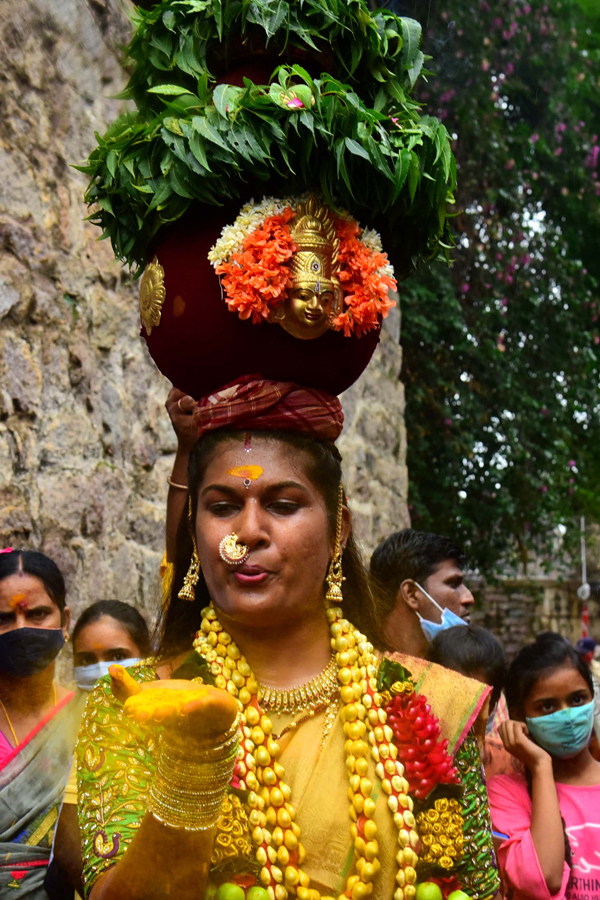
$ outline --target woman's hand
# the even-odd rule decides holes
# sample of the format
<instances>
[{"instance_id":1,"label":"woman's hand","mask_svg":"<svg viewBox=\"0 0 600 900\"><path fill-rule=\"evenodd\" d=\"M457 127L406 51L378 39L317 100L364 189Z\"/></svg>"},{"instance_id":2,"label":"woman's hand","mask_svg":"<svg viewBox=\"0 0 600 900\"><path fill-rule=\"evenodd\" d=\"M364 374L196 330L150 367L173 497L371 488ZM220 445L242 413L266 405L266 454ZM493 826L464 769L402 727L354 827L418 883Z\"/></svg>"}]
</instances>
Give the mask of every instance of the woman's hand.
<instances>
[{"instance_id":1,"label":"woman's hand","mask_svg":"<svg viewBox=\"0 0 600 900\"><path fill-rule=\"evenodd\" d=\"M124 668L115 664L109 668L113 693L124 705L124 712L140 725L159 726L174 730L179 736L205 741L210 741L225 733L232 726L238 711L237 701L227 692L214 687L184 680L162 680L140 684L133 679Z\"/></svg>"},{"instance_id":2,"label":"woman's hand","mask_svg":"<svg viewBox=\"0 0 600 900\"><path fill-rule=\"evenodd\" d=\"M552 768L552 758L546 751L531 740L526 724L520 721L508 720L501 723L499 727L499 733L506 750L519 760L532 772L541 766L547 765Z\"/></svg>"},{"instance_id":3,"label":"woman's hand","mask_svg":"<svg viewBox=\"0 0 600 900\"><path fill-rule=\"evenodd\" d=\"M165 405L176 434L180 451L188 455L198 438L198 432L193 417L193 412L196 406L196 401L190 396L185 394L176 388L171 388Z\"/></svg>"}]
</instances>

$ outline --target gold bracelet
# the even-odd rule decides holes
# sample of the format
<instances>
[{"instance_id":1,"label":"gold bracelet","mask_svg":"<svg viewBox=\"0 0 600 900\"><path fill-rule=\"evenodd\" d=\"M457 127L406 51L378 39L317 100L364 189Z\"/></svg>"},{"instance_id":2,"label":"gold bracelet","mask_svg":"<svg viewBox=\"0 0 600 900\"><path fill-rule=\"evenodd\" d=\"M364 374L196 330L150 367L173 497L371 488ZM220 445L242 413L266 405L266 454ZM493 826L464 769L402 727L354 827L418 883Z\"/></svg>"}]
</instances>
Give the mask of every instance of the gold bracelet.
<instances>
[{"instance_id":1,"label":"gold bracelet","mask_svg":"<svg viewBox=\"0 0 600 900\"><path fill-rule=\"evenodd\" d=\"M167 476L167 482L171 487L187 491L189 490L189 487L185 485L180 484L173 481L171 476Z\"/></svg>"},{"instance_id":2,"label":"gold bracelet","mask_svg":"<svg viewBox=\"0 0 600 900\"><path fill-rule=\"evenodd\" d=\"M165 825L190 831L203 831L212 828L218 821L227 787L231 779L238 754L240 731L240 719L239 714L230 729L217 741L211 744L195 742L180 735L164 732L160 738L157 770L150 791L148 807L153 816Z\"/></svg>"}]
</instances>

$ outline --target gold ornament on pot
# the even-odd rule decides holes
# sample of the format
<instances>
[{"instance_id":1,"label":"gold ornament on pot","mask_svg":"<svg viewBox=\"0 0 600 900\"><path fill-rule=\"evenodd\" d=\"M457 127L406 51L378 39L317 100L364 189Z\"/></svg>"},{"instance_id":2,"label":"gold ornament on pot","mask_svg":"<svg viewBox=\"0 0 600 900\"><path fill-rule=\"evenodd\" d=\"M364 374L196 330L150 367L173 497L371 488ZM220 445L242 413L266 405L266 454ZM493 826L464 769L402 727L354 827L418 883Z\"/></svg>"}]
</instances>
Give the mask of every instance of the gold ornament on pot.
<instances>
[{"instance_id":1,"label":"gold ornament on pot","mask_svg":"<svg viewBox=\"0 0 600 900\"><path fill-rule=\"evenodd\" d=\"M162 308L166 298L166 290L164 284L164 269L160 264L156 256L152 261L147 265L141 278L139 300L141 321L149 337L153 328L158 326L161 320Z\"/></svg>"},{"instance_id":2,"label":"gold ornament on pot","mask_svg":"<svg viewBox=\"0 0 600 900\"><path fill-rule=\"evenodd\" d=\"M313 195L306 201L298 205L295 218L290 224L290 233L298 248L292 258L290 267L292 279L285 301L270 315L270 321L280 324L287 332L300 339L306 340L318 338L332 326L334 318L342 312L343 293L337 274L340 243L333 218L329 210Z\"/></svg>"}]
</instances>

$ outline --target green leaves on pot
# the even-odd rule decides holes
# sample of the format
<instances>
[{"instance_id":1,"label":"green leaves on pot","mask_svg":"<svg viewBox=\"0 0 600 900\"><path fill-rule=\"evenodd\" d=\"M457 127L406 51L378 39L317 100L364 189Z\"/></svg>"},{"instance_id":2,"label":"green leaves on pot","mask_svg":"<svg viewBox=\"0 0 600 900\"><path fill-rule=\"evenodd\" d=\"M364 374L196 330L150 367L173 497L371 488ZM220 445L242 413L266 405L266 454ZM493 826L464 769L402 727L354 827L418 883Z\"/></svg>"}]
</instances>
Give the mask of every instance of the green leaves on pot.
<instances>
[{"instance_id":1,"label":"green leaves on pot","mask_svg":"<svg viewBox=\"0 0 600 900\"><path fill-rule=\"evenodd\" d=\"M120 259L138 267L145 264L147 245L163 224L176 220L196 201L217 206L248 191L248 181L268 183L268 191L318 189L333 206L344 206L366 221L385 214L391 227L403 228L411 237L411 264L445 251L450 244L446 211L456 182L449 136L440 121L423 115L409 93L426 59L419 48L421 33L419 24L384 10L371 14L364 0L306 0L301 4L279 0L211 0L165 0L147 11L138 11L138 28L126 54L135 69L123 97L135 100L137 111L118 118L80 169L91 177L85 200L92 207L91 220L100 226ZM265 85L244 77L242 86L216 82L234 59L250 54L252 63L261 44L276 67ZM303 65L288 62L291 54L309 66L316 62L331 69L314 78Z\"/></svg>"}]
</instances>

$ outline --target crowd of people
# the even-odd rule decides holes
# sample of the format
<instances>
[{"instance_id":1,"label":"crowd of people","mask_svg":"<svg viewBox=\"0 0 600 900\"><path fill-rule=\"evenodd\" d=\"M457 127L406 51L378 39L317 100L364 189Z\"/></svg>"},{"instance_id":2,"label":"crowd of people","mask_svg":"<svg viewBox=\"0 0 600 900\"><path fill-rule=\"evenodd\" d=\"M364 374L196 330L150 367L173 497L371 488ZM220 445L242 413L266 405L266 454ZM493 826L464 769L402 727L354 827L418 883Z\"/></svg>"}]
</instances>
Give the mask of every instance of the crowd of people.
<instances>
[{"instance_id":1,"label":"crowd of people","mask_svg":"<svg viewBox=\"0 0 600 900\"><path fill-rule=\"evenodd\" d=\"M205 833L174 829L166 848L144 816L149 805L147 782L153 777L152 748L139 729L151 719L165 726L175 714L167 701L125 720L123 702L169 680L174 687L207 679L206 647L216 646L223 633L207 609L186 601L166 605L152 634L140 611L122 600L102 600L83 609L72 629L63 576L52 559L35 550L7 548L0 553L0 760L1 894L45 898L162 896L167 871L170 896L189 896L173 890L173 873L190 866L188 836ZM366 572L351 536L349 511L345 503L337 524L345 541L345 609L378 652L409 665L433 704L440 670L455 672L436 701L440 722L462 716L473 746L465 757L469 736L454 741L455 763L467 780L483 762L483 797L475 878L463 877L472 897L590 900L600 895L600 755L597 742L598 708L594 695L599 665L595 641L586 638L575 647L561 635L545 631L521 649L509 665L499 638L470 621L475 598L465 583L463 553L447 537L405 529L380 542ZM249 644L258 681L276 683L263 666L268 658L285 684L289 654L276 653L292 614L312 635L322 627L302 595L316 576L305 560L315 554L313 510L321 493L325 498L339 461L288 437L254 442L254 454L274 470L275 484L265 484L266 495L244 513L244 539L271 544L260 516L274 517L284 567L288 567L280 600L285 613L273 616L273 639L257 630L242 588L264 579L264 568L251 566L238 573L241 610L228 605L224 587L204 564L206 603L220 594L221 617L232 637L222 647ZM181 543L192 542L195 554L217 523L238 515L247 498L219 482L239 456L239 448L215 439L200 452L189 438L189 409L174 392L167 405L180 440L167 510L167 553L162 571L166 594L181 590L187 564L177 559ZM319 747L321 724L287 721L277 740L301 727L306 739L312 726L314 747L305 739L300 754L288 755L285 765L308 784L315 770L329 766L324 796L314 801L316 815L322 802L333 811L347 792L342 784L337 798L333 758L327 762L330 725ZM197 704L194 726L200 732L226 733L236 712L231 688L215 679L222 700ZM69 640L72 648L74 690L56 683L56 658ZM190 503L204 503L202 529L195 538L180 531ZM111 690L120 709L104 702L101 715L85 701L100 690L104 699ZM138 849L138 858L128 858L143 834L156 859ZM190 654L189 634L215 635L214 643L195 642ZM317 841L333 825L322 809L325 831L314 825ZM328 865L324 859L318 881L328 887ZM414 841L426 841L427 827L418 828ZM207 882L202 861L196 873L199 884ZM335 497L327 499L334 516L339 512ZM120 801L120 816L105 816ZM328 507L323 506L323 528L327 529ZM298 472L297 455L303 455L303 472ZM379 821L382 843L389 835ZM101 768L110 752L113 766ZM292 687L307 680L295 675ZM337 709L338 697L325 699ZM303 553L293 554L299 540ZM101 732L111 738L102 746Z\"/></svg>"}]
</instances>

